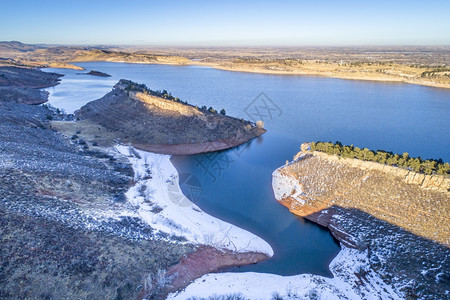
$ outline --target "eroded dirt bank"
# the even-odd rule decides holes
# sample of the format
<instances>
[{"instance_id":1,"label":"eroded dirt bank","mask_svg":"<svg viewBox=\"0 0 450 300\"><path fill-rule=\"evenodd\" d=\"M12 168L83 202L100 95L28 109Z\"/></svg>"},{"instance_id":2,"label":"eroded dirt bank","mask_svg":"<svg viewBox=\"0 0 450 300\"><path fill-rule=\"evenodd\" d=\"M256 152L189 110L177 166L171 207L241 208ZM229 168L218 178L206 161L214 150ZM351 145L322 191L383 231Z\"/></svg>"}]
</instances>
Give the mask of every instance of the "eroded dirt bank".
<instances>
[{"instance_id":1,"label":"eroded dirt bank","mask_svg":"<svg viewBox=\"0 0 450 300\"><path fill-rule=\"evenodd\" d=\"M181 290L187 286L196 279L206 274L216 272L227 268L251 264L263 261L269 258L267 255L260 253L254 252L238 253L227 250L225 251L221 251L215 248L208 246L201 246L193 253L186 256L177 264L171 267L167 272L167 276L172 279L169 285L167 285L164 291L164 295Z\"/></svg>"}]
</instances>

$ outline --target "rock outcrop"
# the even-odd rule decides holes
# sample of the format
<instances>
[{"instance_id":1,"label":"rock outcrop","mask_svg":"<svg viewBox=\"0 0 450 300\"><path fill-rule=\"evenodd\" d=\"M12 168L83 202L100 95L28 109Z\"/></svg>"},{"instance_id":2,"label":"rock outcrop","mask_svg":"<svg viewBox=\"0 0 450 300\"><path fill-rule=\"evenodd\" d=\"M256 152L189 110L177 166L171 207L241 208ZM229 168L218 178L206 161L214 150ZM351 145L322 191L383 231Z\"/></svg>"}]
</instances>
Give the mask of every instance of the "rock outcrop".
<instances>
[{"instance_id":1,"label":"rock outcrop","mask_svg":"<svg viewBox=\"0 0 450 300\"><path fill-rule=\"evenodd\" d=\"M448 178L440 175L425 175L402 169L354 159L345 159L322 153L308 151L307 145L302 145L302 151L295 156L293 161L274 171L272 181L275 198L292 212L328 228L334 237L346 246L362 250L368 249L370 263L373 269L381 274L384 280L397 287L403 295L418 298L434 297L441 298L448 294L448 279L450 275L447 265L450 259L450 229L449 225L450 199L448 191Z\"/></svg>"},{"instance_id":2,"label":"rock outcrop","mask_svg":"<svg viewBox=\"0 0 450 300\"><path fill-rule=\"evenodd\" d=\"M441 175L430 175L420 174L407 170L381 164L354 159L343 158L319 152L300 151L294 158L293 162L275 171L273 175L273 185L276 198L296 214L312 219L325 226L329 225L328 217L323 214L315 214L335 206L353 209L359 209L380 219L403 228L418 235L446 245L450 244L450 229L448 225L450 206L450 179Z\"/></svg>"},{"instance_id":3,"label":"rock outcrop","mask_svg":"<svg viewBox=\"0 0 450 300\"><path fill-rule=\"evenodd\" d=\"M379 171L401 178L405 183L417 185L424 189L443 192L450 196L450 178L440 175L432 174L434 175L429 175L418 173L414 171L392 166L369 161L365 161L357 159L346 158L325 154L327 153L314 152L313 155L322 157L327 160L346 164L346 165L364 170L368 170ZM303 151L297 154L294 158L294 160L302 156L307 152Z\"/></svg>"}]
</instances>

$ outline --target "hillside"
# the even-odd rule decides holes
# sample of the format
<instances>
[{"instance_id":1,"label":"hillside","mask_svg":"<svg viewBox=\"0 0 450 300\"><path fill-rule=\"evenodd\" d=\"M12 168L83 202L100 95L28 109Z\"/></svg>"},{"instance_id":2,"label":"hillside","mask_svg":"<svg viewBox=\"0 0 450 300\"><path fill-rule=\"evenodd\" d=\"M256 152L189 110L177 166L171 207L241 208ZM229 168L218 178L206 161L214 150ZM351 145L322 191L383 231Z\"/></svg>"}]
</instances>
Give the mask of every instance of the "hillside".
<instances>
[{"instance_id":1,"label":"hillside","mask_svg":"<svg viewBox=\"0 0 450 300\"><path fill-rule=\"evenodd\" d=\"M183 65L192 62L184 57L173 55L160 55L149 53L143 53L132 51L124 51L120 49L96 46L97 47L85 46L52 46L30 45L17 42L0 42L0 64L35 67L67 68L80 70L84 69L70 63L79 62L106 61L115 62L144 63L179 64Z\"/></svg>"},{"instance_id":2,"label":"hillside","mask_svg":"<svg viewBox=\"0 0 450 300\"><path fill-rule=\"evenodd\" d=\"M4 54L10 53L25 52L32 51L43 48L44 47L36 45L30 44L25 44L18 41L0 41L0 56Z\"/></svg>"},{"instance_id":3,"label":"hillside","mask_svg":"<svg viewBox=\"0 0 450 300\"><path fill-rule=\"evenodd\" d=\"M45 103L48 99L48 92L42 91L39 89L54 86L58 84L62 75L43 72L39 70L16 67L10 66L6 67L0 67L0 102L14 102L28 104L38 104Z\"/></svg>"},{"instance_id":4,"label":"hillside","mask_svg":"<svg viewBox=\"0 0 450 300\"><path fill-rule=\"evenodd\" d=\"M265 130L257 127L251 122L234 118L184 103L168 94L148 90L145 86L126 80L120 80L113 90L102 98L87 104L74 114L81 120L74 126L99 127L95 134L99 137L102 133L112 134L123 142L128 142L140 149L159 153L179 155L209 152L230 148L246 142L263 134Z\"/></svg>"},{"instance_id":5,"label":"hillside","mask_svg":"<svg viewBox=\"0 0 450 300\"><path fill-rule=\"evenodd\" d=\"M55 130L56 124L77 125L85 121L74 122L73 117L44 105L28 105L47 101L47 94L43 93L37 100L26 92L20 97L11 94L11 89L40 92L37 87L57 84L60 75L37 70L12 67L0 67L0 245L0 299L165 299L167 294L183 288L197 277L226 268L253 263L268 258L270 246L261 239L246 231L208 215L193 204L182 206L171 197L175 186L179 192L178 174L167 156L140 151L128 146L115 144L115 131L101 137L107 130L99 131L100 124L92 128L92 137L98 137L106 147L81 139L85 132L68 137ZM268 250L262 253L254 252L258 246Z\"/></svg>"}]
</instances>

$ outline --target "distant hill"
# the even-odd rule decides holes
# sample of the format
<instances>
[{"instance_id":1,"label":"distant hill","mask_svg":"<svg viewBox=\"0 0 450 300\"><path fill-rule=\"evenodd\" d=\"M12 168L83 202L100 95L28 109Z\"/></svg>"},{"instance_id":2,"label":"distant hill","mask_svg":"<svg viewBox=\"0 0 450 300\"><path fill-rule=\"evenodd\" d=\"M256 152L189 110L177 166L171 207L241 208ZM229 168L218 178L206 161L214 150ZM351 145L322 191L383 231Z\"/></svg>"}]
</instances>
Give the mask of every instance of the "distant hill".
<instances>
[{"instance_id":1,"label":"distant hill","mask_svg":"<svg viewBox=\"0 0 450 300\"><path fill-rule=\"evenodd\" d=\"M22 52L27 52L45 48L47 47L41 45L25 44L18 41L0 41L0 53Z\"/></svg>"}]
</instances>

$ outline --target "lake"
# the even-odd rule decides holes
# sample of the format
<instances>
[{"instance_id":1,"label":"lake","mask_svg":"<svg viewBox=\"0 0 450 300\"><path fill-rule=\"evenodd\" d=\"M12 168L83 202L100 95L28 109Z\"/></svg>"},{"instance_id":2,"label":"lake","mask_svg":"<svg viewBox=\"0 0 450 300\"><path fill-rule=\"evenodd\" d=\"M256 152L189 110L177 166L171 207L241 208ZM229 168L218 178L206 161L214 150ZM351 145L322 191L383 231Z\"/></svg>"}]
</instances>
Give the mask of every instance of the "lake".
<instances>
[{"instance_id":1,"label":"lake","mask_svg":"<svg viewBox=\"0 0 450 300\"><path fill-rule=\"evenodd\" d=\"M253 271L288 275L308 273L330 276L328 265L340 249L326 229L292 214L274 199L271 184L271 173L298 152L301 143L312 141L335 141L376 150L380 149L427 158L440 158L450 162L450 90L399 83L348 80L303 76L257 74L225 71L204 67L93 62L76 64L89 70L95 70L111 74L109 78L81 75L82 71L59 69L45 69L65 75L60 85L47 89L50 93L50 103L71 113L86 103L99 98L111 90L113 85L120 79L128 79L145 84L152 90L167 90L174 96L194 105L212 107L219 111L223 107L228 115L247 119L264 121L268 133L240 147L224 151L200 155L172 157L172 161L180 174L180 183L184 193L206 212L251 231L269 242L275 251L274 257L266 262L240 268L235 271Z\"/></svg>"}]
</instances>

